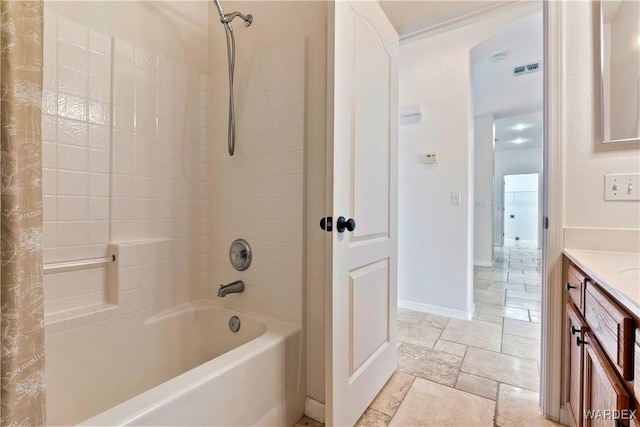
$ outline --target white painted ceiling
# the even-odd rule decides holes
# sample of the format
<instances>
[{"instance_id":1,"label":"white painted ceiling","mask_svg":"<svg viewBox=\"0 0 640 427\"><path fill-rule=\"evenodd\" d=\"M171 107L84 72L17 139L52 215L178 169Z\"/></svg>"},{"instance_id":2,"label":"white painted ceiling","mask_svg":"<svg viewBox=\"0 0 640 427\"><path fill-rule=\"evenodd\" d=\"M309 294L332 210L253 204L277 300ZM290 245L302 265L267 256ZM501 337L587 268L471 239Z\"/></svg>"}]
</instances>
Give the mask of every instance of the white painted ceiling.
<instances>
[{"instance_id":1,"label":"white painted ceiling","mask_svg":"<svg viewBox=\"0 0 640 427\"><path fill-rule=\"evenodd\" d=\"M456 0L416 0L412 1L400 0L379 0L380 5L400 36L425 28L449 21L460 16L466 15L505 2L505 0L476 0L472 1Z\"/></svg>"},{"instance_id":2,"label":"white painted ceiling","mask_svg":"<svg viewBox=\"0 0 640 427\"><path fill-rule=\"evenodd\" d=\"M505 150L522 149L541 146L543 133L543 71L517 76L512 75L513 67L532 63L543 60L543 33L542 2L539 2L539 11L517 21L476 46L470 53L472 76L474 115L493 114L495 118L495 150ZM459 0L379 0L380 5L400 36L454 20L459 17L472 14L481 10L495 7L499 3L512 2L508 0L491 1L487 0L465 1ZM497 54L504 54L503 60L497 61L490 59ZM518 123L528 126L521 130L513 129ZM522 139L527 141L515 143Z\"/></svg>"},{"instance_id":3,"label":"white painted ceiling","mask_svg":"<svg viewBox=\"0 0 640 427\"><path fill-rule=\"evenodd\" d=\"M541 110L536 112L510 115L502 118L498 118L494 120L494 150L498 151L509 150L524 149L538 147L542 146L543 126L543 114Z\"/></svg>"},{"instance_id":4,"label":"white painted ceiling","mask_svg":"<svg viewBox=\"0 0 640 427\"><path fill-rule=\"evenodd\" d=\"M475 115L493 114L495 118L494 126L495 132L495 150L505 150L522 149L541 146L543 134L543 64L538 72L516 76L512 75L514 67L538 62L543 60L543 24L541 12L537 12L515 22L478 45L470 52L471 60L473 102ZM517 130L513 128L517 124L528 125L525 129ZM497 61L494 55L504 55L503 59Z\"/></svg>"}]
</instances>

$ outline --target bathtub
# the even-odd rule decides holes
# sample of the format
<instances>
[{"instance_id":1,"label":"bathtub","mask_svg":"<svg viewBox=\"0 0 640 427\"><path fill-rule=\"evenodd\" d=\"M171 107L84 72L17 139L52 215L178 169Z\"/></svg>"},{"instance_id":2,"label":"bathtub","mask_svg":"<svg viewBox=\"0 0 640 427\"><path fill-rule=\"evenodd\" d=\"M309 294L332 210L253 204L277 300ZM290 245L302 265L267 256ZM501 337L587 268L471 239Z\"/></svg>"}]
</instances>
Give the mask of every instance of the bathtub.
<instances>
[{"instance_id":1,"label":"bathtub","mask_svg":"<svg viewBox=\"0 0 640 427\"><path fill-rule=\"evenodd\" d=\"M199 300L178 306L140 322L140 326L89 347L93 349L79 356L77 351L69 351L64 355L53 355L47 359L48 415L50 425L75 424L90 426L140 425L145 426L226 426L291 425L303 415L305 393L300 384L301 362L300 329L292 325L222 308L207 300ZM237 333L229 331L229 318L234 315L240 317L241 327ZM65 381L65 372L72 375L70 383Z\"/></svg>"}]
</instances>

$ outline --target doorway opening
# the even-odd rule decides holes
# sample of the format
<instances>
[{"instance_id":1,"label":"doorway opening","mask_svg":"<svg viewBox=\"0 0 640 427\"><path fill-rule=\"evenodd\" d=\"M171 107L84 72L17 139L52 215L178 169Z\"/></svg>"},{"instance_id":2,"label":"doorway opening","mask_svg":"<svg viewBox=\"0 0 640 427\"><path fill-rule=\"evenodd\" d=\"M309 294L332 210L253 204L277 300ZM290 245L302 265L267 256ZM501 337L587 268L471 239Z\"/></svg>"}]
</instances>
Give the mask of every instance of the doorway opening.
<instances>
[{"instance_id":1,"label":"doorway opening","mask_svg":"<svg viewBox=\"0 0 640 427\"><path fill-rule=\"evenodd\" d=\"M504 232L503 246L535 249L539 249L539 174L518 174L504 175L502 181L502 199L503 203L502 220Z\"/></svg>"},{"instance_id":2,"label":"doorway opening","mask_svg":"<svg viewBox=\"0 0 640 427\"><path fill-rule=\"evenodd\" d=\"M544 65L543 17L541 11L526 16L497 31L474 47L470 53L474 128L474 170L474 280L475 321L502 324L500 355L505 361L515 361L534 367L530 362L539 363L541 356L541 328L543 217L543 182L544 86L542 69ZM539 392L541 374L538 368L518 372L525 388ZM526 73L520 73L524 66Z\"/></svg>"}]
</instances>

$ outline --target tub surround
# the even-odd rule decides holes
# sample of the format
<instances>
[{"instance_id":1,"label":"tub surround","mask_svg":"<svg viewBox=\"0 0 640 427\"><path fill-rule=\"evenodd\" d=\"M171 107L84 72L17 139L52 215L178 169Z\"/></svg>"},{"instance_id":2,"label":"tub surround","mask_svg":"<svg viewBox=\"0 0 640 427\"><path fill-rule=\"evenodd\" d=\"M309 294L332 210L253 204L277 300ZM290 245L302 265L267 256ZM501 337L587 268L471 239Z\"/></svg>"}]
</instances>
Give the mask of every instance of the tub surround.
<instances>
[{"instance_id":1,"label":"tub surround","mask_svg":"<svg viewBox=\"0 0 640 427\"><path fill-rule=\"evenodd\" d=\"M297 326L255 316L235 310L226 310L209 300L199 300L177 306L148 319L127 334L128 342L102 342L102 356L88 360L102 360L101 370L112 374L98 383L99 393L90 374L86 375L88 389L79 390L74 387L75 392L66 398L68 411L51 420L55 424L65 425L77 423L78 407L84 408L83 417L95 415L80 424L85 425L292 425L302 413L303 399L299 383L301 345L300 330ZM126 347L138 350L126 357L128 361L126 368L117 367L120 349ZM227 324L229 317L235 315L241 319L242 325L237 333L230 332ZM133 372L145 372L144 381L131 380ZM79 358L80 349L76 349L70 357ZM265 370L266 365L274 368Z\"/></svg>"},{"instance_id":2,"label":"tub surround","mask_svg":"<svg viewBox=\"0 0 640 427\"><path fill-rule=\"evenodd\" d=\"M166 241L161 262L156 268L139 266L145 271L123 270L116 274L139 274L139 281L131 288L117 289L114 265L48 274L44 277L45 311L49 324L122 305L136 310L144 307L142 301L190 300L192 295L209 288L210 210L208 186L207 91L206 79L196 70L130 43L113 34L104 34L56 13L55 2L45 4L43 121L43 252L45 264L111 256L114 242L147 242L152 255L156 255L154 242ZM139 259L125 255L116 262L122 267L132 267Z\"/></svg>"},{"instance_id":3,"label":"tub surround","mask_svg":"<svg viewBox=\"0 0 640 427\"><path fill-rule=\"evenodd\" d=\"M223 62L208 76L211 93L211 207L212 255L210 259L212 291L211 298L216 299L217 285L242 280L246 286L244 292L218 300L228 308L241 308L298 324L302 322L303 270L304 249L303 242L304 189L305 175L305 146L306 62L307 40L303 36L279 42L268 48L258 51L248 42L255 37L258 26L252 25L237 37L237 56L235 90L236 104L236 150L232 158L227 151L228 104L220 101L219 94L227 92L227 67ZM237 271L229 261L229 246L237 238L247 239L252 249L252 265L244 271ZM258 22L258 14L248 5L243 5L241 9L252 13ZM226 50L217 52L217 57L226 59Z\"/></svg>"}]
</instances>

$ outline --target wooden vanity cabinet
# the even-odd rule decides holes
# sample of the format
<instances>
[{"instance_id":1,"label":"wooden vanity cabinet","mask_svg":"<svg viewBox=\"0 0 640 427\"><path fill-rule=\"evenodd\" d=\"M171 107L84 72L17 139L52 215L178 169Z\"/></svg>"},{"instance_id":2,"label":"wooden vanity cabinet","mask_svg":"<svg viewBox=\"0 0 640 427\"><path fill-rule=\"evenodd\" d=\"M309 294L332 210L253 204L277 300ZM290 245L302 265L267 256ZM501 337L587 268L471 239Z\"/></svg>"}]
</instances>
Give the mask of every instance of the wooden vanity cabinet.
<instances>
[{"instance_id":1,"label":"wooden vanity cabinet","mask_svg":"<svg viewBox=\"0 0 640 427\"><path fill-rule=\"evenodd\" d=\"M617 427L630 426L631 399L625 388L608 361L601 346L591 333L587 331L585 335L584 376L584 426L613 426Z\"/></svg>"},{"instance_id":2,"label":"wooden vanity cabinet","mask_svg":"<svg viewBox=\"0 0 640 427\"><path fill-rule=\"evenodd\" d=\"M566 272L567 281L564 287L568 294L566 306L564 356L565 406L571 427L612 426L610 427L640 427L640 417L632 411L640 409L640 331L635 328L639 319L626 310L594 281L569 262Z\"/></svg>"}]
</instances>

